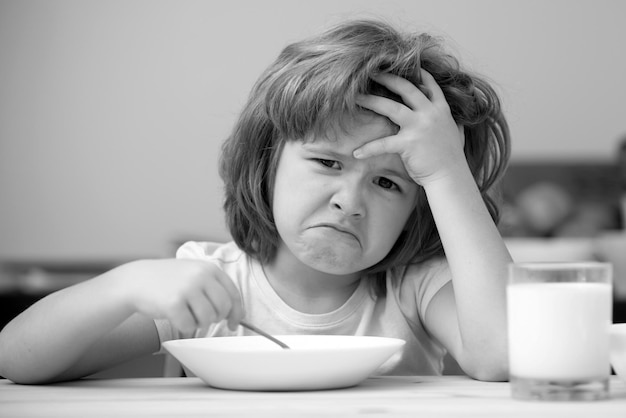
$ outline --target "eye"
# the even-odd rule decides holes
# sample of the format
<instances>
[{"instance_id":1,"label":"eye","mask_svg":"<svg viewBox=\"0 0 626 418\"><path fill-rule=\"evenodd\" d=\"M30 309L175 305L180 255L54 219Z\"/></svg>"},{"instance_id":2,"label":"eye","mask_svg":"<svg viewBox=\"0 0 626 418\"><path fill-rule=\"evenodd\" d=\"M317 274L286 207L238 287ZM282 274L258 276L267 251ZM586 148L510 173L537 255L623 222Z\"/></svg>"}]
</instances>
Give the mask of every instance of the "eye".
<instances>
[{"instance_id":1,"label":"eye","mask_svg":"<svg viewBox=\"0 0 626 418\"><path fill-rule=\"evenodd\" d=\"M315 159L317 162L326 167L331 168L337 169L340 168L338 162L333 160L323 159Z\"/></svg>"},{"instance_id":2,"label":"eye","mask_svg":"<svg viewBox=\"0 0 626 418\"><path fill-rule=\"evenodd\" d=\"M375 183L379 185L381 187L385 189L392 190L400 190L398 185L392 181L384 177L379 177L375 179Z\"/></svg>"}]
</instances>

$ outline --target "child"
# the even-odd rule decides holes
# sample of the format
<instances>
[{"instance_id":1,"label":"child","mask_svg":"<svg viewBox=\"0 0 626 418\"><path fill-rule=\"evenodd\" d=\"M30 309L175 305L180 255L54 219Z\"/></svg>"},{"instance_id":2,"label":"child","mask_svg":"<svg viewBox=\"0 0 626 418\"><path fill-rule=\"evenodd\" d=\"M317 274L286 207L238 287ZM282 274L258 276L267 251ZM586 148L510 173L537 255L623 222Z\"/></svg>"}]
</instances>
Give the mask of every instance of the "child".
<instances>
[{"instance_id":1,"label":"child","mask_svg":"<svg viewBox=\"0 0 626 418\"><path fill-rule=\"evenodd\" d=\"M488 193L503 172L509 155L508 130L495 93L485 81L462 70L456 60L446 53L437 40L427 35L405 35L378 21L346 22L318 37L289 45L258 81L232 133L224 145L220 171L226 188L225 211L234 241L214 249L207 243L189 242L179 249L176 260L143 260L125 264L91 280L47 296L16 318L0 333L0 374L18 383L44 383L78 378L140 355L158 351L162 341L175 338L245 334L238 324L243 317L272 333L374 335L402 338L407 342L402 355L392 358L378 372L382 374L441 374L444 354L449 351L467 374L477 379L506 380L505 268L511 259L496 227L497 205Z\"/></svg>"}]
</instances>

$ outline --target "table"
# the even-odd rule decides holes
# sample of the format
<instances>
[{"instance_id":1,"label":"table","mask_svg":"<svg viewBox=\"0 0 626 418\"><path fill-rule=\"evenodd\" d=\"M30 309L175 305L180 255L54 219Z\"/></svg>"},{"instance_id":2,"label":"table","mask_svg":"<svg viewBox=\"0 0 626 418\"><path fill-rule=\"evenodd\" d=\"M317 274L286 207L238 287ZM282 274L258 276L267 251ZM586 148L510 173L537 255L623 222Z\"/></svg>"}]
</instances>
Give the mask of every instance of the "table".
<instances>
[{"instance_id":1,"label":"table","mask_svg":"<svg viewBox=\"0 0 626 418\"><path fill-rule=\"evenodd\" d=\"M236 417L347 417L432 417L563 417L569 418L582 417L626 417L626 384L613 376L611 382L611 400L590 402L552 402L515 400L511 398L509 384L475 381L463 376L424 377L413 376L409 377L372 377L355 387L336 390L301 392L241 392L216 389L206 386L198 378L139 378L133 379L87 380L44 386L31 386L17 385L5 380L0 382L0 417L82 417L207 417L217 416Z\"/></svg>"}]
</instances>

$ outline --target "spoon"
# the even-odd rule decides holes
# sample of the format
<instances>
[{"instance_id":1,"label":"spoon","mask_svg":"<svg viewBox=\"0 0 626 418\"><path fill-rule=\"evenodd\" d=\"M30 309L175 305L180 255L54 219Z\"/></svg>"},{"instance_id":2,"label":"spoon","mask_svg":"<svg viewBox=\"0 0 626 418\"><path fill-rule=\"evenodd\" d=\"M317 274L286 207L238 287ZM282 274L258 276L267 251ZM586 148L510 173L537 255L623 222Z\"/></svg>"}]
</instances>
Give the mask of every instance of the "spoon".
<instances>
[{"instance_id":1,"label":"spoon","mask_svg":"<svg viewBox=\"0 0 626 418\"><path fill-rule=\"evenodd\" d=\"M255 333L260 335L270 340L284 349L290 349L290 347L286 344L278 339L277 339L264 331L244 321L240 321L240 325L254 332Z\"/></svg>"}]
</instances>

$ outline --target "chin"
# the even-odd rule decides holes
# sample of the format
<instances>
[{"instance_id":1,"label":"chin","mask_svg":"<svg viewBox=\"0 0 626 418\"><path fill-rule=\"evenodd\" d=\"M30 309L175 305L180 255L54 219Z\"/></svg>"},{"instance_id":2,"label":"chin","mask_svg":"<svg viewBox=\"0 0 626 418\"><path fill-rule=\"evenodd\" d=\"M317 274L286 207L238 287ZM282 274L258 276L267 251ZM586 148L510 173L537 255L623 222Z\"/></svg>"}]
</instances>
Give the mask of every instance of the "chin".
<instances>
[{"instance_id":1,"label":"chin","mask_svg":"<svg viewBox=\"0 0 626 418\"><path fill-rule=\"evenodd\" d=\"M302 263L314 269L327 274L341 275L352 274L365 268L361 260L354 251L337 251L327 247L322 250L318 248L316 251L306 251L300 254L299 258Z\"/></svg>"},{"instance_id":2,"label":"chin","mask_svg":"<svg viewBox=\"0 0 626 418\"><path fill-rule=\"evenodd\" d=\"M299 257L300 261L311 268L327 274L338 275L347 275L357 273L366 270L381 260L370 260L364 259L359 251L346 252L344 251L317 251L311 252L301 253Z\"/></svg>"}]
</instances>

